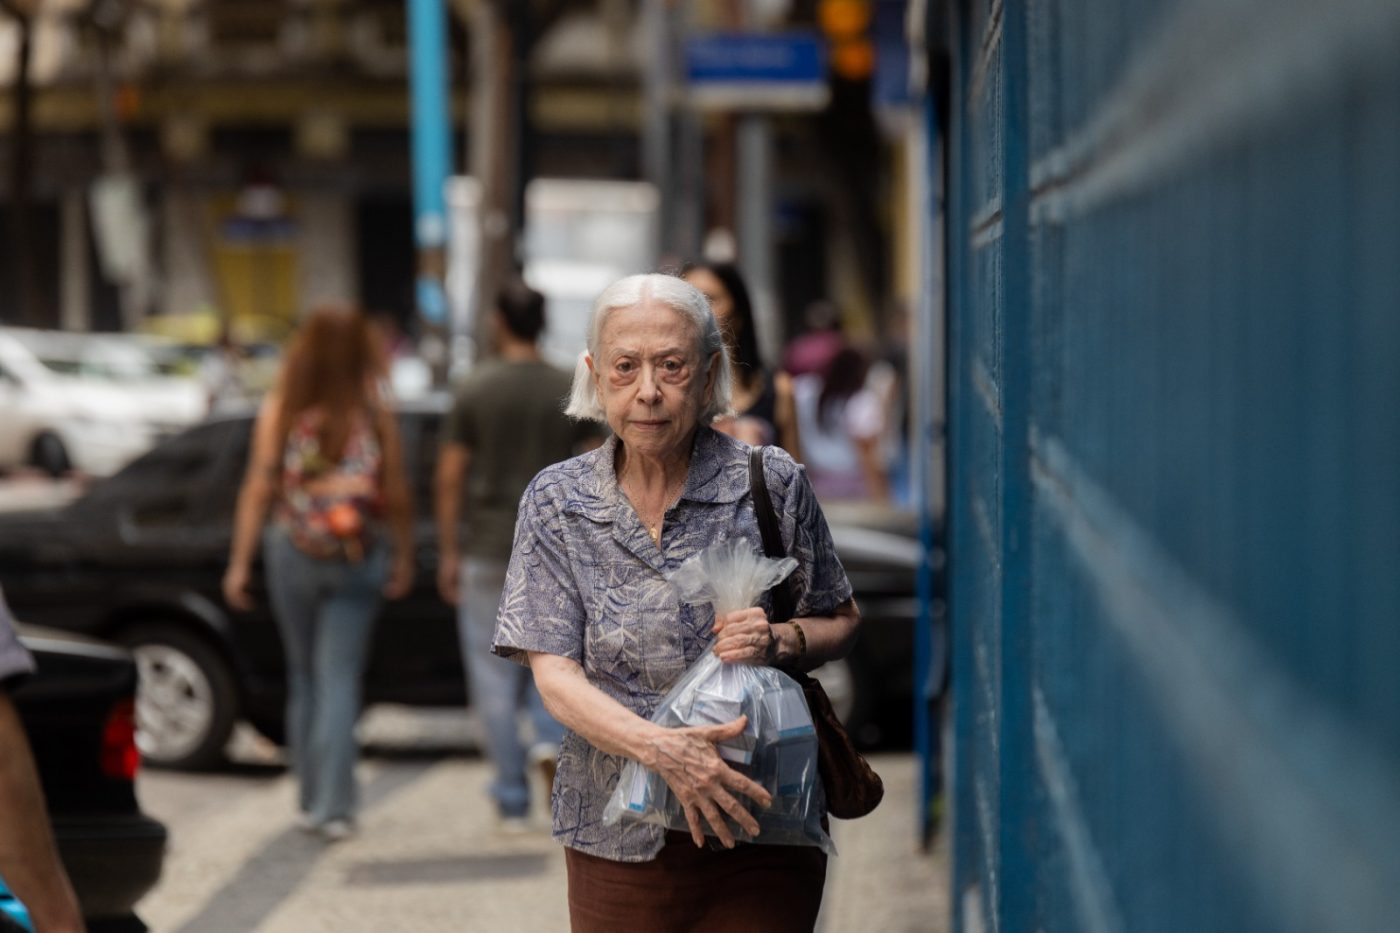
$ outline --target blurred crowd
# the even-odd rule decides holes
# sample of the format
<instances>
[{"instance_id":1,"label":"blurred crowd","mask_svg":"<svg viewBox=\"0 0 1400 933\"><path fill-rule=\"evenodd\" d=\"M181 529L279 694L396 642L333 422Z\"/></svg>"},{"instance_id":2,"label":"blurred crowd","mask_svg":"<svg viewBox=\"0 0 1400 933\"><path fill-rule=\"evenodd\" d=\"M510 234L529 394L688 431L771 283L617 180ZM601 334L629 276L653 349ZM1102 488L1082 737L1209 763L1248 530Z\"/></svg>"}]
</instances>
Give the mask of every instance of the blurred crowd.
<instances>
[{"instance_id":1,"label":"blurred crowd","mask_svg":"<svg viewBox=\"0 0 1400 933\"><path fill-rule=\"evenodd\" d=\"M824 301L813 303L804 311L802 329L772 356L776 365L769 365L760 352L753 301L741 271L734 263L705 261L684 265L677 273L707 295L730 345L736 414L716 426L751 445L778 444L805 465L822 501L857 500L905 506L910 505L907 384L907 347L897 334L881 342L851 338L838 307ZM253 406L272 387L283 358L283 347L274 341L241 341L225 326L208 345L126 335L95 335L83 338L105 349L109 339L127 341L123 349L163 383L163 395L177 382L203 400L191 410L214 413ZM382 351L385 392L399 399L418 397L433 390L433 374L399 315L378 311L367 316ZM52 352L40 354L49 366L67 366L69 376L87 379L102 375L88 365L54 363ZM69 456L67 467L91 473Z\"/></svg>"}]
</instances>

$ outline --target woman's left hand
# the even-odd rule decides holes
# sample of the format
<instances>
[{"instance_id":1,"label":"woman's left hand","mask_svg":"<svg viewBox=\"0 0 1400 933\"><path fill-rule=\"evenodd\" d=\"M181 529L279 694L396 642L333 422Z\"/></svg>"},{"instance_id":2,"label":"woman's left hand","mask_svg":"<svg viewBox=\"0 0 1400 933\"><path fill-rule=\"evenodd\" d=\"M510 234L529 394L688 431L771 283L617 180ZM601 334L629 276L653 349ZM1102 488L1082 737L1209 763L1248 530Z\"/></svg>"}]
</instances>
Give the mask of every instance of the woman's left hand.
<instances>
[{"instance_id":1,"label":"woman's left hand","mask_svg":"<svg viewBox=\"0 0 1400 933\"><path fill-rule=\"evenodd\" d=\"M763 609L756 607L717 616L715 624L715 633L719 636L713 650L721 660L727 663L767 664L772 658L775 647L773 632Z\"/></svg>"},{"instance_id":2,"label":"woman's left hand","mask_svg":"<svg viewBox=\"0 0 1400 933\"><path fill-rule=\"evenodd\" d=\"M407 595L412 588L415 572L412 554L395 556L388 579L384 585L382 592L387 599L398 599Z\"/></svg>"}]
</instances>

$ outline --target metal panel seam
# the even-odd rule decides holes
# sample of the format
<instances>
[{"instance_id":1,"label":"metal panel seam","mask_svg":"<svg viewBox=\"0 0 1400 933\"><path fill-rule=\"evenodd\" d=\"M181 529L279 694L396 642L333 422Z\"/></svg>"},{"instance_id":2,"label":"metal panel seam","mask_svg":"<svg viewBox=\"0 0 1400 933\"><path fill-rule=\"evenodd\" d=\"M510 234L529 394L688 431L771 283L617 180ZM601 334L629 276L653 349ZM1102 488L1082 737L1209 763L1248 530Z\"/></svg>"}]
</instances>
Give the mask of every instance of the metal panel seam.
<instances>
[{"instance_id":1,"label":"metal panel seam","mask_svg":"<svg viewBox=\"0 0 1400 933\"><path fill-rule=\"evenodd\" d=\"M968 103L972 102L979 98L990 70L990 63L1002 36L1003 12L1003 0L993 0L987 19L987 27L983 34L968 86Z\"/></svg>"},{"instance_id":2,"label":"metal panel seam","mask_svg":"<svg viewBox=\"0 0 1400 933\"><path fill-rule=\"evenodd\" d=\"M1396 35L1400 28L1400 5L1386 0L1333 0L1324 16L1310 0L1288 0L1285 8L1270 0L1231 3L1212 0L1183 3L1156 42L1137 57L1138 62L1087 124L1031 166L1032 217L1055 223L1147 186L1206 153L1217 141L1250 137L1269 125L1297 119L1299 111L1334 100L1338 84L1376 71L1382 77L1395 73Z\"/></svg>"},{"instance_id":3,"label":"metal panel seam","mask_svg":"<svg viewBox=\"0 0 1400 933\"><path fill-rule=\"evenodd\" d=\"M1079 929L1087 933L1112 933L1125 928L1098 849L1092 838L1081 806L1075 780L1068 765L1055 722L1041 689L1037 684L1032 691L1037 760L1045 789L1053 810L1053 823L1063 842L1070 866L1071 891L1080 922Z\"/></svg>"},{"instance_id":4,"label":"metal panel seam","mask_svg":"<svg viewBox=\"0 0 1400 933\"><path fill-rule=\"evenodd\" d=\"M1389 828L1400 824L1400 769L1350 727L1306 696L1242 632L1228 609L1203 590L1084 474L1059 442L1032 431L1032 481L1043 504L1055 519L1139 671L1160 714L1199 784L1196 790L1222 828L1220 839L1252 877L1259 902L1276 911L1276 929L1362 932L1385 928L1398 910L1393 879L1400 876L1400 853L1395 852ZM1309 762L1334 762L1325 775L1310 774ZM1274 721L1288 741L1274 741L1263 720Z\"/></svg>"},{"instance_id":5,"label":"metal panel seam","mask_svg":"<svg viewBox=\"0 0 1400 933\"><path fill-rule=\"evenodd\" d=\"M1002 416L1000 395L997 384L980 358L975 358L971 366L972 384L976 394L993 424L999 433L1002 428Z\"/></svg>"}]
</instances>

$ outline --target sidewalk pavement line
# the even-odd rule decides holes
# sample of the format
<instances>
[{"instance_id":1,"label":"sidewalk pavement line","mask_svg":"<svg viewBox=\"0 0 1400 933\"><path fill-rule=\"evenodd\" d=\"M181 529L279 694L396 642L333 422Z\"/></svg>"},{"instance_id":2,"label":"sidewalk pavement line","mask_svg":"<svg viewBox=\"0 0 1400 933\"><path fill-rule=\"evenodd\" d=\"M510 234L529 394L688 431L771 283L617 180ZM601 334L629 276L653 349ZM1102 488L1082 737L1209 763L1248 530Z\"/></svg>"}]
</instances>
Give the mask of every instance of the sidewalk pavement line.
<instances>
[{"instance_id":1,"label":"sidewalk pavement line","mask_svg":"<svg viewBox=\"0 0 1400 933\"><path fill-rule=\"evenodd\" d=\"M292 894L325 854L327 842L292 825L268 840L246 860L237 873L217 889L196 914L179 926L179 933L221 933L234 930L252 930ZM362 795L362 815L417 781L441 762L437 760L411 762L397 766L393 762L384 766L364 785Z\"/></svg>"}]
</instances>

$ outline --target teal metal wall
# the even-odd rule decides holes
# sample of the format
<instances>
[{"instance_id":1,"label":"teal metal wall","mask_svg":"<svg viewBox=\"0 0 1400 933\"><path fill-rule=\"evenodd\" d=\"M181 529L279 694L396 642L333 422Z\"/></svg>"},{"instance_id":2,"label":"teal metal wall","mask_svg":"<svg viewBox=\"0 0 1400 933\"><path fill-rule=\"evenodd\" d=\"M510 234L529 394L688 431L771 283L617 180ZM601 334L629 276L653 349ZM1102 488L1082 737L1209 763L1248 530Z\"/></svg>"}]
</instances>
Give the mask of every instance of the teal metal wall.
<instances>
[{"instance_id":1,"label":"teal metal wall","mask_svg":"<svg viewBox=\"0 0 1400 933\"><path fill-rule=\"evenodd\" d=\"M958 930L1367 933L1400 928L1400 10L1394 0L975 0L947 5L953 64L949 135L950 599L954 631L954 873Z\"/></svg>"}]
</instances>

